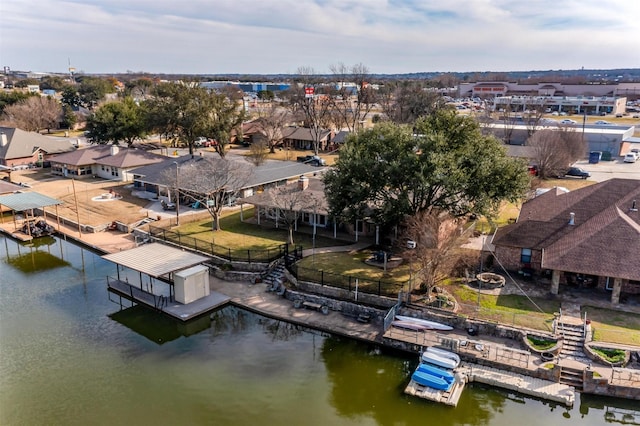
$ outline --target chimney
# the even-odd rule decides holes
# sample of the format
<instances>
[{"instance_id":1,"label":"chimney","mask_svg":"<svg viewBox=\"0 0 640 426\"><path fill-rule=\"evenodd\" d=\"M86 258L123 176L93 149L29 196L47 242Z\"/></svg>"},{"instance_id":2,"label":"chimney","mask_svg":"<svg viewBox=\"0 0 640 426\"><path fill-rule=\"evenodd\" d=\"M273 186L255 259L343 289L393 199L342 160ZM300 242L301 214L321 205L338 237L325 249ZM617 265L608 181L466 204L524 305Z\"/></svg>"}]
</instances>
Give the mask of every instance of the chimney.
<instances>
[{"instance_id":1,"label":"chimney","mask_svg":"<svg viewBox=\"0 0 640 426\"><path fill-rule=\"evenodd\" d=\"M633 212L637 212L638 210L636 202L636 200L634 200L633 199L632 204L630 211Z\"/></svg>"},{"instance_id":2,"label":"chimney","mask_svg":"<svg viewBox=\"0 0 640 426\"><path fill-rule=\"evenodd\" d=\"M112 145L110 151L110 155L113 156L119 153L119 147L116 145Z\"/></svg>"},{"instance_id":3,"label":"chimney","mask_svg":"<svg viewBox=\"0 0 640 426\"><path fill-rule=\"evenodd\" d=\"M303 191L308 187L309 183L309 181L307 177L303 175L302 174L298 180L298 189L302 191Z\"/></svg>"},{"instance_id":4,"label":"chimney","mask_svg":"<svg viewBox=\"0 0 640 426\"><path fill-rule=\"evenodd\" d=\"M575 213L571 212L570 215L569 223L567 224L571 225L575 225Z\"/></svg>"},{"instance_id":5,"label":"chimney","mask_svg":"<svg viewBox=\"0 0 640 426\"><path fill-rule=\"evenodd\" d=\"M4 132L0 134L0 146L6 146L8 143L7 135Z\"/></svg>"}]
</instances>

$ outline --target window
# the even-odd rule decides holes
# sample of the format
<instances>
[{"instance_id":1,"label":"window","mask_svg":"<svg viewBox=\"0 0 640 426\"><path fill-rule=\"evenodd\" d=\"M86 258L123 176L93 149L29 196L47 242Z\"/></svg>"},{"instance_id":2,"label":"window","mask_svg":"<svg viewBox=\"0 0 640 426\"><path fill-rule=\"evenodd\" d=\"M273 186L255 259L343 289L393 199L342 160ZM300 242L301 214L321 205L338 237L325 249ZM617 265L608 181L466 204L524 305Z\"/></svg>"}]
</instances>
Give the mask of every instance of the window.
<instances>
[{"instance_id":1,"label":"window","mask_svg":"<svg viewBox=\"0 0 640 426\"><path fill-rule=\"evenodd\" d=\"M523 263L527 264L531 263L532 255L532 250L530 249L523 248L521 251L521 263Z\"/></svg>"}]
</instances>

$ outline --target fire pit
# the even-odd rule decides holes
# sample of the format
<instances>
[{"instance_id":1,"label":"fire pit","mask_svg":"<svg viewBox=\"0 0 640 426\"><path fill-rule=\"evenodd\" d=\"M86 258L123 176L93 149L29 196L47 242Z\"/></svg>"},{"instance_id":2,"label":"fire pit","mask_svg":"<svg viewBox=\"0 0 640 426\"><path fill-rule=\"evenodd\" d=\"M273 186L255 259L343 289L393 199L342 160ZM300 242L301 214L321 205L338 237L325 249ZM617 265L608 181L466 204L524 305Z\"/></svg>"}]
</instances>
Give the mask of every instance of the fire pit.
<instances>
[{"instance_id":1,"label":"fire pit","mask_svg":"<svg viewBox=\"0 0 640 426\"><path fill-rule=\"evenodd\" d=\"M488 273L482 273L476 275L476 279L481 288L489 289L502 287L506 284L506 280L503 276L493 273L486 272Z\"/></svg>"}]
</instances>

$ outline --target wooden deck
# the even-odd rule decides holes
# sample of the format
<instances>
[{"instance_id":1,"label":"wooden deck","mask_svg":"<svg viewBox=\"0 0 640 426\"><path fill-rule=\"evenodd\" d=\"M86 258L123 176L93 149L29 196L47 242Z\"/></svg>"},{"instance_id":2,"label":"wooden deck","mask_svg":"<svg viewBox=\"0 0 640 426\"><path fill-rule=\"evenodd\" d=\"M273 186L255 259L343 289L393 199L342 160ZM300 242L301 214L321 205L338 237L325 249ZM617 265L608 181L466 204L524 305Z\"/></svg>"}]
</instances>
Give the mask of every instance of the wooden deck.
<instances>
[{"instance_id":1,"label":"wooden deck","mask_svg":"<svg viewBox=\"0 0 640 426\"><path fill-rule=\"evenodd\" d=\"M230 301L229 297L223 294L217 292L213 292L208 296L202 298L190 303L186 304L168 300L167 296L158 295L145 291L128 283L115 279L110 278L108 281L108 290L116 294L134 302L162 312L172 317L182 321L186 321L207 313L226 304Z\"/></svg>"}]
</instances>

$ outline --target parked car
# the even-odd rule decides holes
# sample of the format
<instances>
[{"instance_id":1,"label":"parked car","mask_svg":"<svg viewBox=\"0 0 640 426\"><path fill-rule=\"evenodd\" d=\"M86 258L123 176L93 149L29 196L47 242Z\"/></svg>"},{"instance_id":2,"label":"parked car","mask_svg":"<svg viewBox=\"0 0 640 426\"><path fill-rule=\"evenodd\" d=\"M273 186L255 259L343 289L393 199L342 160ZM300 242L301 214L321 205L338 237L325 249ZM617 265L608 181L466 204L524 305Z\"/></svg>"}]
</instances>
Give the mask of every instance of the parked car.
<instances>
[{"instance_id":1,"label":"parked car","mask_svg":"<svg viewBox=\"0 0 640 426\"><path fill-rule=\"evenodd\" d=\"M584 179L586 179L590 177L590 173L583 169L578 167L570 167L565 173L565 177L578 177Z\"/></svg>"},{"instance_id":2,"label":"parked car","mask_svg":"<svg viewBox=\"0 0 640 426\"><path fill-rule=\"evenodd\" d=\"M638 159L638 153L634 151L628 152L625 156L623 161L626 163L635 163Z\"/></svg>"},{"instance_id":3,"label":"parked car","mask_svg":"<svg viewBox=\"0 0 640 426\"><path fill-rule=\"evenodd\" d=\"M211 140L205 137L198 137L194 142L194 146L197 147L209 147L214 145L214 142Z\"/></svg>"},{"instance_id":4,"label":"parked car","mask_svg":"<svg viewBox=\"0 0 640 426\"><path fill-rule=\"evenodd\" d=\"M559 122L562 124L576 124L576 121L571 119L564 119Z\"/></svg>"}]
</instances>

